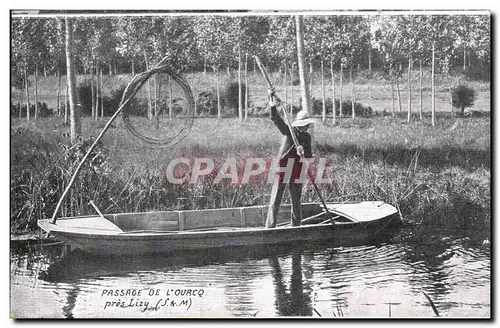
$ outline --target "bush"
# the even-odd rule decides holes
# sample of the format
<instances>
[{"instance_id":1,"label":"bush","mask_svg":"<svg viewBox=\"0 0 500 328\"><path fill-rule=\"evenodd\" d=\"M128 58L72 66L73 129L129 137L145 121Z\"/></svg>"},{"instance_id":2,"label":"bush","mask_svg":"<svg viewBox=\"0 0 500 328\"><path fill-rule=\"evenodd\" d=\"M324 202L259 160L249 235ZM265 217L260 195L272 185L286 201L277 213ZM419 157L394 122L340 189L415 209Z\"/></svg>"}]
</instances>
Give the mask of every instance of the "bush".
<instances>
[{"instance_id":1,"label":"bush","mask_svg":"<svg viewBox=\"0 0 500 328\"><path fill-rule=\"evenodd\" d=\"M127 85L121 84L118 89L112 90L110 96L104 96L101 104L101 98L99 94L98 113L101 114L101 105L104 111L104 116L112 116L119 107L123 93ZM82 116L92 116L92 89L89 81L85 81L78 86L77 91L77 98L82 107ZM137 97L133 97L127 106L126 110L129 115L138 116L147 116L147 100L139 99ZM95 97L95 90L94 95Z\"/></svg>"},{"instance_id":2,"label":"bush","mask_svg":"<svg viewBox=\"0 0 500 328\"><path fill-rule=\"evenodd\" d=\"M313 114L317 115L321 115L323 111L323 101L320 99L318 99L312 98L312 108ZM326 112L327 114L332 112L332 102L331 98L327 98L325 101L326 107Z\"/></svg>"},{"instance_id":3,"label":"bush","mask_svg":"<svg viewBox=\"0 0 500 328\"><path fill-rule=\"evenodd\" d=\"M19 117L19 111L21 111L21 117L26 117L26 105L14 104L11 101L10 115L13 117ZM43 102L38 102L38 110L37 117L47 117L53 114L54 114L54 110L48 107L47 103ZM35 113L35 104L31 103L30 104L30 117L34 117Z\"/></svg>"},{"instance_id":4,"label":"bush","mask_svg":"<svg viewBox=\"0 0 500 328\"><path fill-rule=\"evenodd\" d=\"M238 108L239 98L238 83L236 82L232 82L227 85L225 93L225 103L232 109L235 116L238 116ZM241 83L242 93L242 97L243 103L245 98L246 87L245 83Z\"/></svg>"},{"instance_id":5,"label":"bush","mask_svg":"<svg viewBox=\"0 0 500 328\"><path fill-rule=\"evenodd\" d=\"M78 101L81 105L81 110L82 116L90 116L92 112L92 92L90 82L86 81L77 86L77 97Z\"/></svg>"},{"instance_id":6,"label":"bush","mask_svg":"<svg viewBox=\"0 0 500 328\"><path fill-rule=\"evenodd\" d=\"M183 109L184 109L182 105L183 99L178 97L179 98L173 98L172 101L172 114L174 115L178 115L182 113ZM169 111L170 104L170 100L168 99L163 99L158 101L158 106L160 110L160 115L168 115ZM147 107L147 102L146 104L146 109Z\"/></svg>"},{"instance_id":7,"label":"bush","mask_svg":"<svg viewBox=\"0 0 500 328\"><path fill-rule=\"evenodd\" d=\"M15 104L12 103L12 100L10 103L10 113L11 117L19 117L19 115L20 107L21 107L19 103Z\"/></svg>"},{"instance_id":8,"label":"bush","mask_svg":"<svg viewBox=\"0 0 500 328\"><path fill-rule=\"evenodd\" d=\"M371 117L373 114L373 109L368 105L357 102L355 102L355 115L359 117ZM312 111L314 115L322 115L323 109L323 103L321 99L312 98ZM342 103L342 112L343 116L352 116L352 104L351 100L344 100ZM325 102L326 104L326 111L327 115L332 113L332 102L331 98L326 98ZM340 114L340 104L338 99L336 99L335 102L336 115L339 116ZM297 109L298 110L302 109L300 105ZM294 106L294 113L295 111L296 108ZM301 105L301 100L299 102Z\"/></svg>"},{"instance_id":9,"label":"bush","mask_svg":"<svg viewBox=\"0 0 500 328\"><path fill-rule=\"evenodd\" d=\"M373 115L373 111L371 107L365 104L357 102L355 102L355 109L354 107L356 117L370 117ZM345 116L352 116L352 101L350 100L344 100L342 103L342 115ZM340 114L340 105L339 100L336 99L335 101L336 113L338 117Z\"/></svg>"},{"instance_id":10,"label":"bush","mask_svg":"<svg viewBox=\"0 0 500 328\"><path fill-rule=\"evenodd\" d=\"M461 114L463 114L465 107L471 107L473 104L477 96L475 90L465 85L459 85L452 90L452 101L453 107L458 108L456 109L461 109Z\"/></svg>"},{"instance_id":11,"label":"bush","mask_svg":"<svg viewBox=\"0 0 500 328\"><path fill-rule=\"evenodd\" d=\"M103 101L102 105L104 110L104 116L109 116L113 115L120 105L121 99L127 85L121 85L119 88L112 91L109 97L103 97ZM147 116L147 110L148 106L147 104L147 100L142 100L137 97L133 97L128 104L125 109L129 115L138 116ZM99 114L100 112L101 103L99 98Z\"/></svg>"},{"instance_id":12,"label":"bush","mask_svg":"<svg viewBox=\"0 0 500 328\"><path fill-rule=\"evenodd\" d=\"M490 67L486 67L482 68L478 67L469 67L464 73L467 77L469 79L473 81L480 81L478 80L486 81L490 81Z\"/></svg>"},{"instance_id":13,"label":"bush","mask_svg":"<svg viewBox=\"0 0 500 328\"><path fill-rule=\"evenodd\" d=\"M204 91L198 94L198 96L196 100L197 104L197 115L217 115L217 101L216 90L212 89L211 91ZM222 109L225 100L221 97L221 107Z\"/></svg>"}]
</instances>

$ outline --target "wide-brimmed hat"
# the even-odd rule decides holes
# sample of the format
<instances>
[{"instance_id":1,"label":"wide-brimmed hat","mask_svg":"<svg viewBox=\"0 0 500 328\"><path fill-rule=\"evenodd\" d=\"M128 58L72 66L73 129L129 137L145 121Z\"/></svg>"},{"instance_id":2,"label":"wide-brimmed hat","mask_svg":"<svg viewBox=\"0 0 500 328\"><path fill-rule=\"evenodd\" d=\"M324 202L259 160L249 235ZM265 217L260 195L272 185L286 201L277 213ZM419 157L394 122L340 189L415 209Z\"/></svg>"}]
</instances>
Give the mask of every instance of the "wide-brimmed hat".
<instances>
[{"instance_id":1,"label":"wide-brimmed hat","mask_svg":"<svg viewBox=\"0 0 500 328\"><path fill-rule=\"evenodd\" d=\"M297 127L305 126L309 124L314 124L315 122L310 116L310 115L307 110L302 110L298 112L295 120L292 124L292 126Z\"/></svg>"}]
</instances>

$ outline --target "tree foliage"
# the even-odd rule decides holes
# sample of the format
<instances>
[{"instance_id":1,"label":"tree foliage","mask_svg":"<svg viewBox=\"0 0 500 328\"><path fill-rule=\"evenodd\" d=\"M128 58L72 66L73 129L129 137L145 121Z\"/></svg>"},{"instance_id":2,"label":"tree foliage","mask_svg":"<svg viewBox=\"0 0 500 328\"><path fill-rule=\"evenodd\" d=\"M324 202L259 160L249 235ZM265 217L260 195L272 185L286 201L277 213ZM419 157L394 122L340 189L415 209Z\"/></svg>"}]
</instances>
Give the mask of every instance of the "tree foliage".
<instances>
[{"instance_id":1,"label":"tree foliage","mask_svg":"<svg viewBox=\"0 0 500 328\"><path fill-rule=\"evenodd\" d=\"M477 96L475 90L465 85L459 85L452 90L452 95L453 107L460 109L462 114L465 108L473 106L475 100Z\"/></svg>"},{"instance_id":2,"label":"tree foliage","mask_svg":"<svg viewBox=\"0 0 500 328\"><path fill-rule=\"evenodd\" d=\"M183 69L187 67L201 67L205 59L214 67L229 66L234 69L239 53L258 54L271 67L282 65L285 60L295 59L295 28L292 17L288 15L252 16L232 15L168 16L123 16L115 17L78 17L75 21L75 38L76 64L82 67L97 62L103 64L115 60L121 61L120 67L130 67L130 62L152 62L169 55L173 64ZM424 64L429 64L431 42L435 43L439 71L446 72L463 59L460 55L465 47L474 63L487 66L490 61L490 16L486 15L389 15L373 16L351 15L309 15L305 17L305 40L306 54L316 65L320 56L326 60L333 60L337 66L341 63L346 67L366 64L367 47L377 53L379 66L390 75L396 73L399 63L407 58L410 51L415 59L422 59ZM11 25L12 72L18 72L21 67L30 68L36 63L52 70L60 64L64 40L61 33L64 24L60 18L13 17Z\"/></svg>"}]
</instances>

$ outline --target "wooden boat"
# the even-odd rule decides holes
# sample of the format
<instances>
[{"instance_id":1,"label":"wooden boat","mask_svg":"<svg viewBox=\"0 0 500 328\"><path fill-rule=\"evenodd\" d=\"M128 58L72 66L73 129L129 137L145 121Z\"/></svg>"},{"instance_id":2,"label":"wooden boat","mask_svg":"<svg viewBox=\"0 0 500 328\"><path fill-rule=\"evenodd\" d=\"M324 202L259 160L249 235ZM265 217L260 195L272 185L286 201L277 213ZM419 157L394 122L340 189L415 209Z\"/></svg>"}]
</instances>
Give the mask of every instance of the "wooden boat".
<instances>
[{"instance_id":1,"label":"wooden boat","mask_svg":"<svg viewBox=\"0 0 500 328\"><path fill-rule=\"evenodd\" d=\"M265 228L265 218L267 211L267 206L198 210L109 214L96 216L68 217L59 218L54 225L47 219L39 220L38 225L45 231L72 246L94 254L109 255L135 255L183 250L255 245L264 245L306 241L310 242L329 241L341 244L358 243L376 237L390 226L400 221L397 209L387 203L376 201L338 204L332 203L326 204L335 221L327 220L321 204L311 203L302 205L303 219L301 226L290 227L290 205L282 204L277 220L277 226L273 228Z\"/></svg>"}]
</instances>

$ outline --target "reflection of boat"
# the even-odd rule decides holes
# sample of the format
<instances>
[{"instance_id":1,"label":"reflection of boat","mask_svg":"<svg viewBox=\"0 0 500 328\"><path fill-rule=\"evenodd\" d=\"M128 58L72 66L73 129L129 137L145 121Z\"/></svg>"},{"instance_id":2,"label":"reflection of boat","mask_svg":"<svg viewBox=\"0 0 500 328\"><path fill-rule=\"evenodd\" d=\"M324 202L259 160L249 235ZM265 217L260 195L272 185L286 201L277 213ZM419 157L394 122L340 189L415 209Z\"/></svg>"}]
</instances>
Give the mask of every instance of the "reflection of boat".
<instances>
[{"instance_id":1,"label":"reflection of boat","mask_svg":"<svg viewBox=\"0 0 500 328\"><path fill-rule=\"evenodd\" d=\"M217 265L225 265L229 263L238 263L248 261L258 261L273 257L286 257L298 249L304 252L313 253L317 251L323 251L331 245L322 243L307 243L298 245L292 244L232 247L228 248L218 248L202 250L183 250L166 254L161 254L114 256L97 256L75 249L64 255L60 245L51 248L59 248L59 259L40 272L40 279L47 281L72 283L81 279L101 279L105 277L122 277L131 275L135 276L138 271L145 272L164 272L181 270L186 268L199 269L208 266ZM47 252L50 247L46 247L43 252Z\"/></svg>"},{"instance_id":2,"label":"reflection of boat","mask_svg":"<svg viewBox=\"0 0 500 328\"><path fill-rule=\"evenodd\" d=\"M330 204L326 205L334 216L334 225L326 217L319 204L304 204L302 208L304 220L301 226L296 227L286 226L290 216L290 205L282 205L278 219L276 228L269 229L263 228L267 207L263 206L202 210L137 213L113 214L102 216L70 217L59 218L54 225L48 220L39 220L38 225L45 231L75 247L91 253L112 255L121 254L141 254L167 252L175 250L275 244L302 241L331 241L342 244L358 243L376 237L392 223L399 221L398 211L392 206L382 202L357 202L359 203Z\"/></svg>"}]
</instances>

